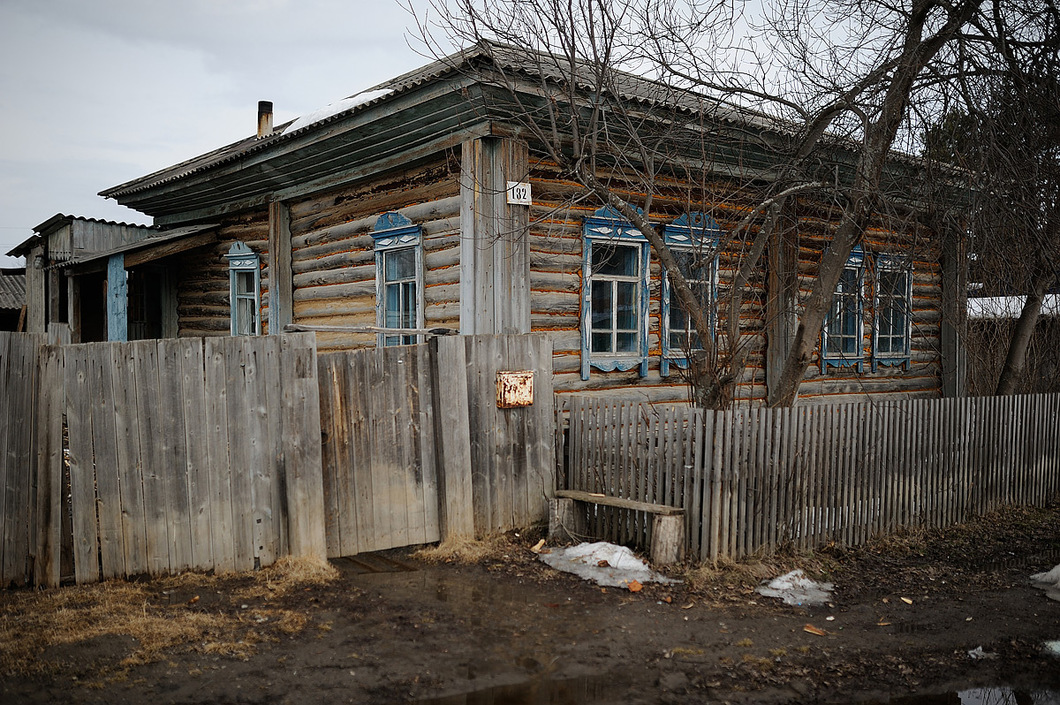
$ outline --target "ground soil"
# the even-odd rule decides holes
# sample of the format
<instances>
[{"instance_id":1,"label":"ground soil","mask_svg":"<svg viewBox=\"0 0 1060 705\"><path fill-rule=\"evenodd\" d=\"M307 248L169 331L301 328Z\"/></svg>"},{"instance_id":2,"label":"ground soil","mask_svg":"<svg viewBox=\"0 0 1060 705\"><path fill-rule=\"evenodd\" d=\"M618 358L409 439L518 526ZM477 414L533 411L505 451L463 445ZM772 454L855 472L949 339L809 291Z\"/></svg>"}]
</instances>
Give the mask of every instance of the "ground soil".
<instances>
[{"instance_id":1,"label":"ground soil","mask_svg":"<svg viewBox=\"0 0 1060 705\"><path fill-rule=\"evenodd\" d=\"M48 604L19 590L0 594L0 627L26 649L0 662L0 702L303 703L491 703L680 702L789 703L892 702L901 696L997 685L1060 690L1060 660L1043 652L1043 642L1060 639L1060 604L1028 584L1028 576L1060 563L1060 509L1006 509L979 521L942 531L907 532L859 549L827 548L813 555L787 555L739 565L669 571L685 582L670 586L646 585L638 592L596 586L544 566L530 549L540 536L514 533L496 540L476 563L426 561L410 549L333 562L341 574L329 583L298 584L292 589L250 589L262 581L246 574L135 582L137 609L176 625L197 615L207 620L177 641L146 653L142 647L150 635L120 628L87 630L83 639L59 639L34 623L32 610ZM753 592L761 580L796 566L837 585L831 605L793 608ZM100 588L55 609L75 611ZM968 654L979 646L990 657L976 660Z\"/></svg>"}]
</instances>

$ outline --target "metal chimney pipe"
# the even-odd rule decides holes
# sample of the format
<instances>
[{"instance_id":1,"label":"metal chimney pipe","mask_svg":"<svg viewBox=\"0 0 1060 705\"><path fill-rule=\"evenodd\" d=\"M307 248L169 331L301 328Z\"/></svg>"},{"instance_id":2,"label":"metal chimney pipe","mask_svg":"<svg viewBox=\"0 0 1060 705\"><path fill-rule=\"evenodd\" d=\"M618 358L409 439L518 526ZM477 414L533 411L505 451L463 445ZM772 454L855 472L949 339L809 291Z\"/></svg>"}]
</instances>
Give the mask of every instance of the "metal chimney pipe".
<instances>
[{"instance_id":1,"label":"metal chimney pipe","mask_svg":"<svg viewBox=\"0 0 1060 705\"><path fill-rule=\"evenodd\" d=\"M258 101L257 138L262 138L271 135L273 128L273 103L270 101Z\"/></svg>"}]
</instances>

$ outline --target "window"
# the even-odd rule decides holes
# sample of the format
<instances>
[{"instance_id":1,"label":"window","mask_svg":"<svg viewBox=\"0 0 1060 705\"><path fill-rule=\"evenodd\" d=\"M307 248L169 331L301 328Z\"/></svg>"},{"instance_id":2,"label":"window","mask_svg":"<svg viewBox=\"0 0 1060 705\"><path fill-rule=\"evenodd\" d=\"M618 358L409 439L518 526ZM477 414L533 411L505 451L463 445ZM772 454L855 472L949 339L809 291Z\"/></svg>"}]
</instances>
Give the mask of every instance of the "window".
<instances>
[{"instance_id":1,"label":"window","mask_svg":"<svg viewBox=\"0 0 1060 705\"><path fill-rule=\"evenodd\" d=\"M897 366L909 361L910 354L911 288L912 275L909 265L897 257L882 255L877 258L875 280L873 365Z\"/></svg>"},{"instance_id":2,"label":"window","mask_svg":"<svg viewBox=\"0 0 1060 705\"><path fill-rule=\"evenodd\" d=\"M821 366L823 373L829 367L856 367L860 372L863 367L863 356L862 352L863 336L862 316L863 312L863 270L864 254L860 247L856 247L848 259L834 293L830 310L826 318L822 331L822 343Z\"/></svg>"},{"instance_id":3,"label":"window","mask_svg":"<svg viewBox=\"0 0 1060 705\"><path fill-rule=\"evenodd\" d=\"M700 213L685 214L665 227L663 232L665 241L678 262L681 272L691 289L702 310L707 314L712 330L716 320L717 270L717 246L720 228L710 216ZM698 336L687 310L678 301L672 290L669 273L663 277L662 292L662 359L660 363L660 374L667 377L671 362L682 368L687 367L687 353L702 348L702 342Z\"/></svg>"},{"instance_id":4,"label":"window","mask_svg":"<svg viewBox=\"0 0 1060 705\"><path fill-rule=\"evenodd\" d=\"M374 226L373 235L375 243L377 282L377 325L384 329L402 329L405 332L379 333L378 344L382 346L406 345L418 343L421 338L408 330L423 328L422 295L422 261L421 228L400 214L391 212L381 215Z\"/></svg>"},{"instance_id":5,"label":"window","mask_svg":"<svg viewBox=\"0 0 1060 705\"><path fill-rule=\"evenodd\" d=\"M231 336L261 335L260 295L260 275L259 256L255 253L243 242L235 242L226 256L229 266L230 282Z\"/></svg>"},{"instance_id":6,"label":"window","mask_svg":"<svg viewBox=\"0 0 1060 705\"><path fill-rule=\"evenodd\" d=\"M638 366L643 377L647 371L648 246L641 233L610 207L600 209L585 222L582 306L582 379L588 379L591 366L605 371L628 370Z\"/></svg>"}]
</instances>

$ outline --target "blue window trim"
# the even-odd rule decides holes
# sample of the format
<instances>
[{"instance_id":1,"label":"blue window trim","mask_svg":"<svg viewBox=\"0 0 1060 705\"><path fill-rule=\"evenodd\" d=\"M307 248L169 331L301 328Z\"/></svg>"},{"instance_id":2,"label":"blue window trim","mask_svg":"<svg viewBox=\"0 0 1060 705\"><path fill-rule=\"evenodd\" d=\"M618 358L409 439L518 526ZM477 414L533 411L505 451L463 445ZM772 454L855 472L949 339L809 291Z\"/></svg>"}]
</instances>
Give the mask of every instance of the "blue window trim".
<instances>
[{"instance_id":1,"label":"blue window trim","mask_svg":"<svg viewBox=\"0 0 1060 705\"><path fill-rule=\"evenodd\" d=\"M858 350L854 355L831 355L827 353L829 329L831 311L826 318L821 332L820 349L820 370L823 375L830 367L841 368L854 368L859 373L864 372L864 354L863 350L864 330L864 308L865 304L864 285L864 269L865 255L863 249L860 245L854 247L843 269L855 269L857 273L857 308L856 315L860 332Z\"/></svg>"},{"instance_id":2,"label":"blue window trim","mask_svg":"<svg viewBox=\"0 0 1060 705\"><path fill-rule=\"evenodd\" d=\"M415 247L416 297L416 328L424 328L423 254L422 249L422 226L413 223L406 217L396 212L388 212L380 215L373 227L372 235L374 242L376 269L376 319L378 328L385 328L385 310L383 256L385 252ZM377 344L380 348L385 346L387 335L381 332L377 334ZM416 341L421 342L418 335Z\"/></svg>"},{"instance_id":3,"label":"blue window trim","mask_svg":"<svg viewBox=\"0 0 1060 705\"><path fill-rule=\"evenodd\" d=\"M715 252L710 272L711 281L710 306L708 313L711 329L710 336L714 338L717 312L718 264L718 255L717 250L721 229L710 215L700 212L686 213L663 228L664 241L670 249L699 250L713 249ZM660 376L668 377L671 363L682 369L687 369L688 360L683 350L675 351L670 348L670 323L671 287L668 273L664 271L662 279L661 308L661 345Z\"/></svg>"},{"instance_id":4,"label":"blue window trim","mask_svg":"<svg viewBox=\"0 0 1060 705\"><path fill-rule=\"evenodd\" d=\"M604 206L585 219L584 227L581 316L581 380L589 380L591 367L602 371L624 371L639 367L639 376L646 377L648 369L649 246L642 233L610 206ZM638 350L630 355L591 355L590 350L591 320L591 304L590 295L592 247L594 243L607 244L623 243L638 245L640 272L638 290L638 307L639 325Z\"/></svg>"},{"instance_id":5,"label":"blue window trim","mask_svg":"<svg viewBox=\"0 0 1060 705\"><path fill-rule=\"evenodd\" d=\"M872 364L872 371L876 372L879 366L896 367L908 364L911 359L912 282L912 263L906 258L893 255L881 254L876 257L875 268L877 275L875 279L873 307ZM903 350L901 354L883 354L879 352L878 340L880 325L881 304L879 294L879 278L877 274L881 271L902 272L905 276L904 298L906 306Z\"/></svg>"},{"instance_id":6,"label":"blue window trim","mask_svg":"<svg viewBox=\"0 0 1060 705\"><path fill-rule=\"evenodd\" d=\"M252 335L261 335L260 256L242 241L237 241L230 247L229 251L225 256L228 262L230 285L229 299L230 303L230 334L234 336L238 335L239 324L238 315L237 274L241 272L253 273L253 281L252 285L254 301L253 311L254 315Z\"/></svg>"}]
</instances>

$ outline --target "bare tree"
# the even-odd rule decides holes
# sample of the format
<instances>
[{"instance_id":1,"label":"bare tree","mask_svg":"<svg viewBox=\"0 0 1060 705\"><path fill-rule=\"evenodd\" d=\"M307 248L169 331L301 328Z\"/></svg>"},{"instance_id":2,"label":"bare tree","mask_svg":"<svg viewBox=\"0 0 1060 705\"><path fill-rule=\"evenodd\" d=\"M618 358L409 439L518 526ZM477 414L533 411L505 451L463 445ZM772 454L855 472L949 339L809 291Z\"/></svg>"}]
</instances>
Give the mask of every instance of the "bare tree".
<instances>
[{"instance_id":1,"label":"bare tree","mask_svg":"<svg viewBox=\"0 0 1060 705\"><path fill-rule=\"evenodd\" d=\"M992 4L977 33L964 35L953 73L961 78L943 85L948 113L926 131L926 154L934 161L960 165L975 195L969 226L973 235L974 271L984 295L1024 295L1024 304L1014 325L990 327L1006 337L990 343L1005 350L1004 360L992 391L999 395L1015 393L1023 375L1028 351L1047 292L1057 285L1060 261L1060 57L1055 47L1060 46L1060 13L1054 3L1032 4L999 1Z\"/></svg>"},{"instance_id":2,"label":"bare tree","mask_svg":"<svg viewBox=\"0 0 1060 705\"><path fill-rule=\"evenodd\" d=\"M808 297L799 303L797 324L768 403L778 406L792 405L818 344L843 268L871 222L883 212L903 210L887 193L888 171L899 134L908 134L909 106L920 88L941 79L940 58L979 21L980 2L927 0L898 4L870 1L779 0L765 4L761 18L744 17L735 3L683 0L540 0L512 3L495 0L439 0L424 23L425 38L440 25L455 44L482 47L493 58L490 76L500 90L490 97L546 156L602 203L611 206L641 232L672 279L673 293L687 311L704 349L691 364L696 404L718 408L730 402L751 348L738 314L760 269L760 260L790 203L807 194L830 203L838 215ZM710 317L702 310L677 261L650 221L654 198L675 178L688 185L689 203L709 203L721 196L750 204L749 212L718 247L738 250L738 267L726 287L726 320L713 338ZM719 181L730 193L717 194Z\"/></svg>"}]
</instances>

